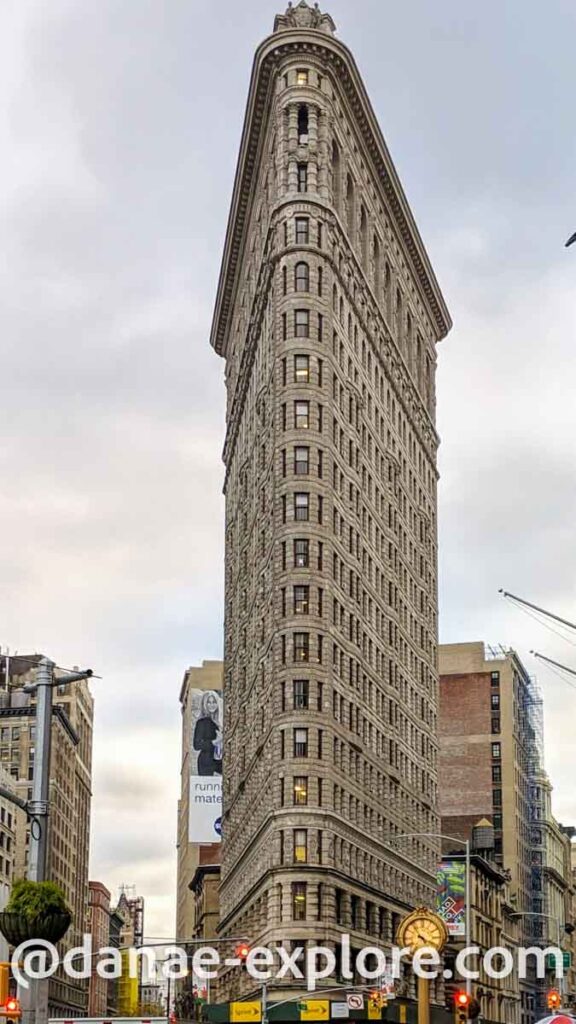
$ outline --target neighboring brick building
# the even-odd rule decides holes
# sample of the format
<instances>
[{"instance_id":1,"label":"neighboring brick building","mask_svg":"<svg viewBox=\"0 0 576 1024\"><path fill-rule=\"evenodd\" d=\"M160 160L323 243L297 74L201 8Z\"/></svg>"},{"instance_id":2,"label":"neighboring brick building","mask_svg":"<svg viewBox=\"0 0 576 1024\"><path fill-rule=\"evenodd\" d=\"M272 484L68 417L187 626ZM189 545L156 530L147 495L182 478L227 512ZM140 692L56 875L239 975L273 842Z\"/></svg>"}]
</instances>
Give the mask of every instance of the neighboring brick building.
<instances>
[{"instance_id":1,"label":"neighboring brick building","mask_svg":"<svg viewBox=\"0 0 576 1024\"><path fill-rule=\"evenodd\" d=\"M219 917L220 852L220 846L200 846L199 851L199 864L189 886L194 896L194 927L193 936L197 939L211 939L216 937Z\"/></svg>"},{"instance_id":2,"label":"neighboring brick building","mask_svg":"<svg viewBox=\"0 0 576 1024\"><path fill-rule=\"evenodd\" d=\"M557 943L559 935L563 943L571 889L570 842L552 815L549 782L543 764L543 742L542 699L538 686L513 650L485 648L483 642L439 645L440 697L439 732L439 802L443 832L463 839L472 837L472 830L479 818L488 818L495 830L495 861L510 873L510 901L520 923L520 940L522 945ZM519 983L521 999L519 1024L526 1024L545 1011L544 987L531 978Z\"/></svg>"},{"instance_id":3,"label":"neighboring brick building","mask_svg":"<svg viewBox=\"0 0 576 1024\"><path fill-rule=\"evenodd\" d=\"M89 881L89 908L88 921L91 937L93 954L109 945L110 927L110 892L101 882ZM99 976L96 971L96 959L94 959L92 973L89 981L88 1004L88 1017L105 1017L108 1011L109 999L109 981Z\"/></svg>"},{"instance_id":4,"label":"neighboring brick building","mask_svg":"<svg viewBox=\"0 0 576 1024\"><path fill-rule=\"evenodd\" d=\"M437 612L435 371L437 344L451 328L449 315L353 57L337 38L331 16L301 2L275 18L274 33L258 47L254 64L210 343L226 361L227 410L226 463L225 700L226 720L220 934L249 936L255 944L326 944L339 954L342 932L351 932L353 948L391 942L399 914L433 899L438 848L435 838L421 837L390 845L391 832L437 832ZM250 979L231 968L221 987L222 996L249 985Z\"/></svg>"}]
</instances>

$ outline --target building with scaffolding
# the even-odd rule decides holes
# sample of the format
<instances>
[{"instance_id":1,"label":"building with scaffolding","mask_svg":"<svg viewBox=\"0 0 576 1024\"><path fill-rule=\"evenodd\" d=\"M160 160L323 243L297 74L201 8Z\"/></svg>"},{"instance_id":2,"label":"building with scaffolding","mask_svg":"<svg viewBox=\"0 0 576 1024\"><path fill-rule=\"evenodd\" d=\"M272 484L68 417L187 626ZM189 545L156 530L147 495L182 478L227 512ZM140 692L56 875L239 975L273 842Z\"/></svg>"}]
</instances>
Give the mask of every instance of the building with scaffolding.
<instances>
[{"instance_id":1,"label":"building with scaffolding","mask_svg":"<svg viewBox=\"0 0 576 1024\"><path fill-rule=\"evenodd\" d=\"M543 702L538 684L528 673L514 650L475 642L439 646L440 697L439 736L439 799L443 833L471 839L473 826L481 816L493 822L495 839L494 860L510 873L510 902L520 925L521 945L555 944L563 937L570 886L570 841L551 814L551 787L545 772L543 753ZM528 1024L543 1013L543 987L530 977L519 983L518 1024ZM497 1019L510 1021L510 1014Z\"/></svg>"}]
</instances>

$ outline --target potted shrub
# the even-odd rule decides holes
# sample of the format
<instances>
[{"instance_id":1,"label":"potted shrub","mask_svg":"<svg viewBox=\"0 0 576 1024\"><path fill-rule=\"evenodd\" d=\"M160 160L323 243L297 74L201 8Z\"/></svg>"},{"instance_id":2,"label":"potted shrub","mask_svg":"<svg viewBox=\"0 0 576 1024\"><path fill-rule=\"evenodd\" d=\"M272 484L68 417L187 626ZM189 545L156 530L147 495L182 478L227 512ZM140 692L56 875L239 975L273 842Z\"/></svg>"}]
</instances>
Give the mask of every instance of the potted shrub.
<instances>
[{"instance_id":1,"label":"potted shrub","mask_svg":"<svg viewBox=\"0 0 576 1024\"><path fill-rule=\"evenodd\" d=\"M36 882L25 880L18 880L13 885L9 900L4 911L0 912L0 931L11 946L17 946L25 940L40 939L55 943L62 939L71 924L71 913L62 890L59 886L50 881Z\"/></svg>"}]
</instances>

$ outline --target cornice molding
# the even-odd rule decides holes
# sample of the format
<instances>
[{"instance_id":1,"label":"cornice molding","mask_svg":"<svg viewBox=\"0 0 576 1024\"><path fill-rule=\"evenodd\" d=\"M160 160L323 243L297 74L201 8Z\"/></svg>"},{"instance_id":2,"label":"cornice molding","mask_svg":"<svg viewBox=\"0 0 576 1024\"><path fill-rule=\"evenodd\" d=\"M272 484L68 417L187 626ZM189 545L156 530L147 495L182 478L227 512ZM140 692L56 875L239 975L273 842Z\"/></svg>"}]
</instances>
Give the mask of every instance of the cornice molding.
<instances>
[{"instance_id":1,"label":"cornice molding","mask_svg":"<svg viewBox=\"0 0 576 1024\"><path fill-rule=\"evenodd\" d=\"M344 44L319 30L294 28L271 36L264 40L256 52L252 72L219 280L210 340L213 347L221 355L226 356L226 342L234 298L239 276L239 260L242 253L249 212L255 197L254 184L267 116L271 109L269 96L274 71L282 60L294 53L316 53L332 68L343 90L376 171L386 201L391 211L421 291L437 329L437 341L445 337L452 325L448 310L356 64L351 53Z\"/></svg>"}]
</instances>

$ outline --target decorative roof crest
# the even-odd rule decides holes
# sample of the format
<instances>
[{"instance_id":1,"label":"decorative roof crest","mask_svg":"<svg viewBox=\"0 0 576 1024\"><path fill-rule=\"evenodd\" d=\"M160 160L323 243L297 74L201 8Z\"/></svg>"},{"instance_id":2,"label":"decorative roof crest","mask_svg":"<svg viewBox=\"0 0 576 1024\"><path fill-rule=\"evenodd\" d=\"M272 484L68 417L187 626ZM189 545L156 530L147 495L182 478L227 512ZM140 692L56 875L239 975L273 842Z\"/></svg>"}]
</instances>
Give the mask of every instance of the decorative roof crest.
<instances>
[{"instance_id":1,"label":"decorative roof crest","mask_svg":"<svg viewBox=\"0 0 576 1024\"><path fill-rule=\"evenodd\" d=\"M314 3L314 8L309 6L306 0L301 0L295 7L290 0L285 15L277 15L274 22L274 32L286 31L295 28L312 28L332 35L337 28L330 14L320 12L318 3Z\"/></svg>"}]
</instances>

